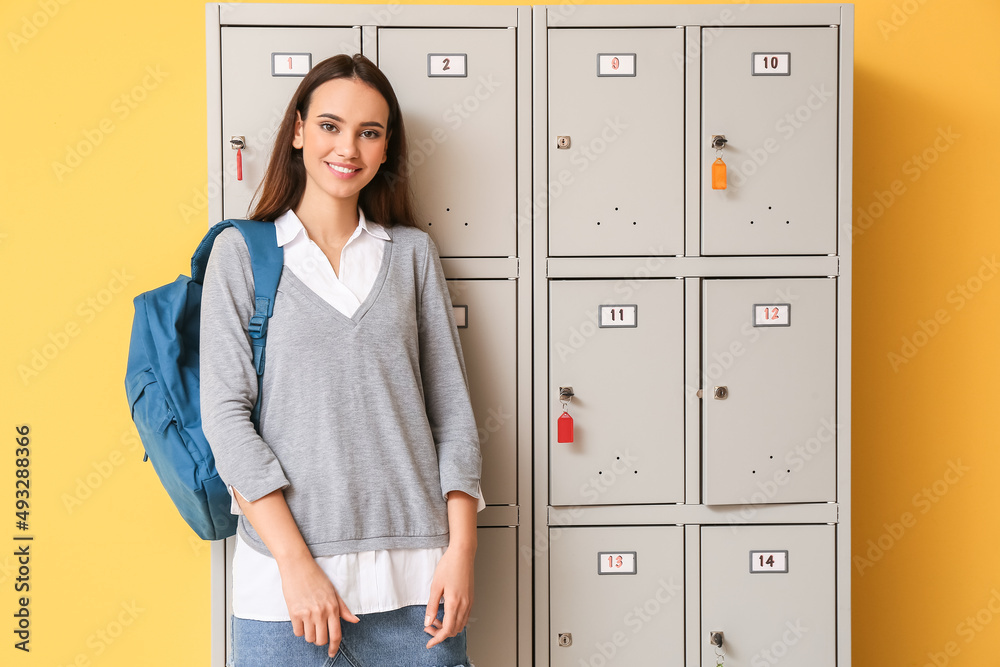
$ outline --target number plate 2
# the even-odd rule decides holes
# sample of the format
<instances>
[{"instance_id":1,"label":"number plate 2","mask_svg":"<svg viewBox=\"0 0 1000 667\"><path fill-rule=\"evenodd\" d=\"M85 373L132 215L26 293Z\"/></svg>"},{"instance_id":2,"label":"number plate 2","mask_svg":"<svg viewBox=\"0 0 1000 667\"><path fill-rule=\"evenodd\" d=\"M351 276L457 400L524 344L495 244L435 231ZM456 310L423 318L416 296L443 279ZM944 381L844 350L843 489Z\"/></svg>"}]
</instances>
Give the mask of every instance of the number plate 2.
<instances>
[{"instance_id":1,"label":"number plate 2","mask_svg":"<svg viewBox=\"0 0 1000 667\"><path fill-rule=\"evenodd\" d=\"M467 54L461 53L450 54L434 53L429 53L427 56L428 77L467 77Z\"/></svg>"},{"instance_id":2,"label":"number plate 2","mask_svg":"<svg viewBox=\"0 0 1000 667\"><path fill-rule=\"evenodd\" d=\"M598 557L598 575L633 575L637 573L637 552L599 552Z\"/></svg>"}]
</instances>

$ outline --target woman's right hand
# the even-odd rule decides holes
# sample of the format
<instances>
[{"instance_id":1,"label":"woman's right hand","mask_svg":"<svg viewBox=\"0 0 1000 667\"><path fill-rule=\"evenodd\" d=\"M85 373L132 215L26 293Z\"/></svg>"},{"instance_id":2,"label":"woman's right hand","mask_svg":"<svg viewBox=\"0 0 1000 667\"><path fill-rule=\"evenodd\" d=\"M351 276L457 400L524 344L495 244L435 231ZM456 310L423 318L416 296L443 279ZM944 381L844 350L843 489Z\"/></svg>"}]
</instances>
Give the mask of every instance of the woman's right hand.
<instances>
[{"instance_id":1,"label":"woman's right hand","mask_svg":"<svg viewBox=\"0 0 1000 667\"><path fill-rule=\"evenodd\" d=\"M338 651L342 637L340 619L355 623L360 621L349 609L326 574L309 554L298 558L278 563L283 593L295 635L319 646L329 644L328 654L332 659Z\"/></svg>"}]
</instances>

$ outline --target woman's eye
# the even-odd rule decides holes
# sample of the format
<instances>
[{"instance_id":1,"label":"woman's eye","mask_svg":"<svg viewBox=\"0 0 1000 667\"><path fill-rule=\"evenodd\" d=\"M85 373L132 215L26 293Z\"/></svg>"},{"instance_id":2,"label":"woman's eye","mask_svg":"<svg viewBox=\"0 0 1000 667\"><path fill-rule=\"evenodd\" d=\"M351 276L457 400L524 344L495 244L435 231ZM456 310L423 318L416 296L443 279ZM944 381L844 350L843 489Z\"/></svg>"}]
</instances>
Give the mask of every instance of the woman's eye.
<instances>
[{"instance_id":1,"label":"woman's eye","mask_svg":"<svg viewBox=\"0 0 1000 667\"><path fill-rule=\"evenodd\" d=\"M362 136L366 138L373 139L377 138L380 136L378 132L373 130L366 130L362 132Z\"/></svg>"},{"instance_id":2,"label":"woman's eye","mask_svg":"<svg viewBox=\"0 0 1000 667\"><path fill-rule=\"evenodd\" d=\"M332 131L336 129L336 126L330 123L322 123L321 122L320 127L326 131Z\"/></svg>"}]
</instances>

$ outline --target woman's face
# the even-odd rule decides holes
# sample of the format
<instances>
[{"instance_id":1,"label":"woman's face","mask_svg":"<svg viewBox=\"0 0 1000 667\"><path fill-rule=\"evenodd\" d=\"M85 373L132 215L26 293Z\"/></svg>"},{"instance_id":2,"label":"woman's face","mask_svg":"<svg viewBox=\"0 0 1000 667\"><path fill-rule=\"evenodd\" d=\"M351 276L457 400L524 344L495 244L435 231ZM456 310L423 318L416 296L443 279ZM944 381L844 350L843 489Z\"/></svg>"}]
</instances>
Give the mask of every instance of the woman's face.
<instances>
[{"instance_id":1,"label":"woman's face","mask_svg":"<svg viewBox=\"0 0 1000 667\"><path fill-rule=\"evenodd\" d=\"M330 197L336 199L352 199L356 202L361 189L370 182L387 158L388 134L388 104L378 91L364 82L354 79L341 78L325 82L314 90L304 119L298 115L292 146L301 149L307 177L304 197Z\"/></svg>"}]
</instances>

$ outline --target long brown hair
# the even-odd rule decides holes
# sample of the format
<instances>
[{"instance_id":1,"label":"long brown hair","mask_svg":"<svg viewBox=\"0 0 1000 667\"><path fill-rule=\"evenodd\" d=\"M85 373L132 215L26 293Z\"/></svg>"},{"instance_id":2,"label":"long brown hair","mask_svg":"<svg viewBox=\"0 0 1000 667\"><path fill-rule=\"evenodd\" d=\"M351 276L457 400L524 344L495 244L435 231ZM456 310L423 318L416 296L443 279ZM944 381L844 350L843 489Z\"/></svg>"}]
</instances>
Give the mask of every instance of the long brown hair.
<instances>
[{"instance_id":1,"label":"long brown hair","mask_svg":"<svg viewBox=\"0 0 1000 667\"><path fill-rule=\"evenodd\" d=\"M249 219L271 221L298 205L305 191L306 175L301 150L292 146L297 113L305 120L313 91L320 85L333 79L350 78L360 80L378 91L386 101L389 109L387 158L374 177L360 192L359 203L367 218L384 226L405 225L412 226L416 223L410 188L405 129L395 94L385 75L367 58L360 54L352 56L341 54L322 61L310 70L298 87L287 108L277 133L269 163L248 215Z\"/></svg>"}]
</instances>

